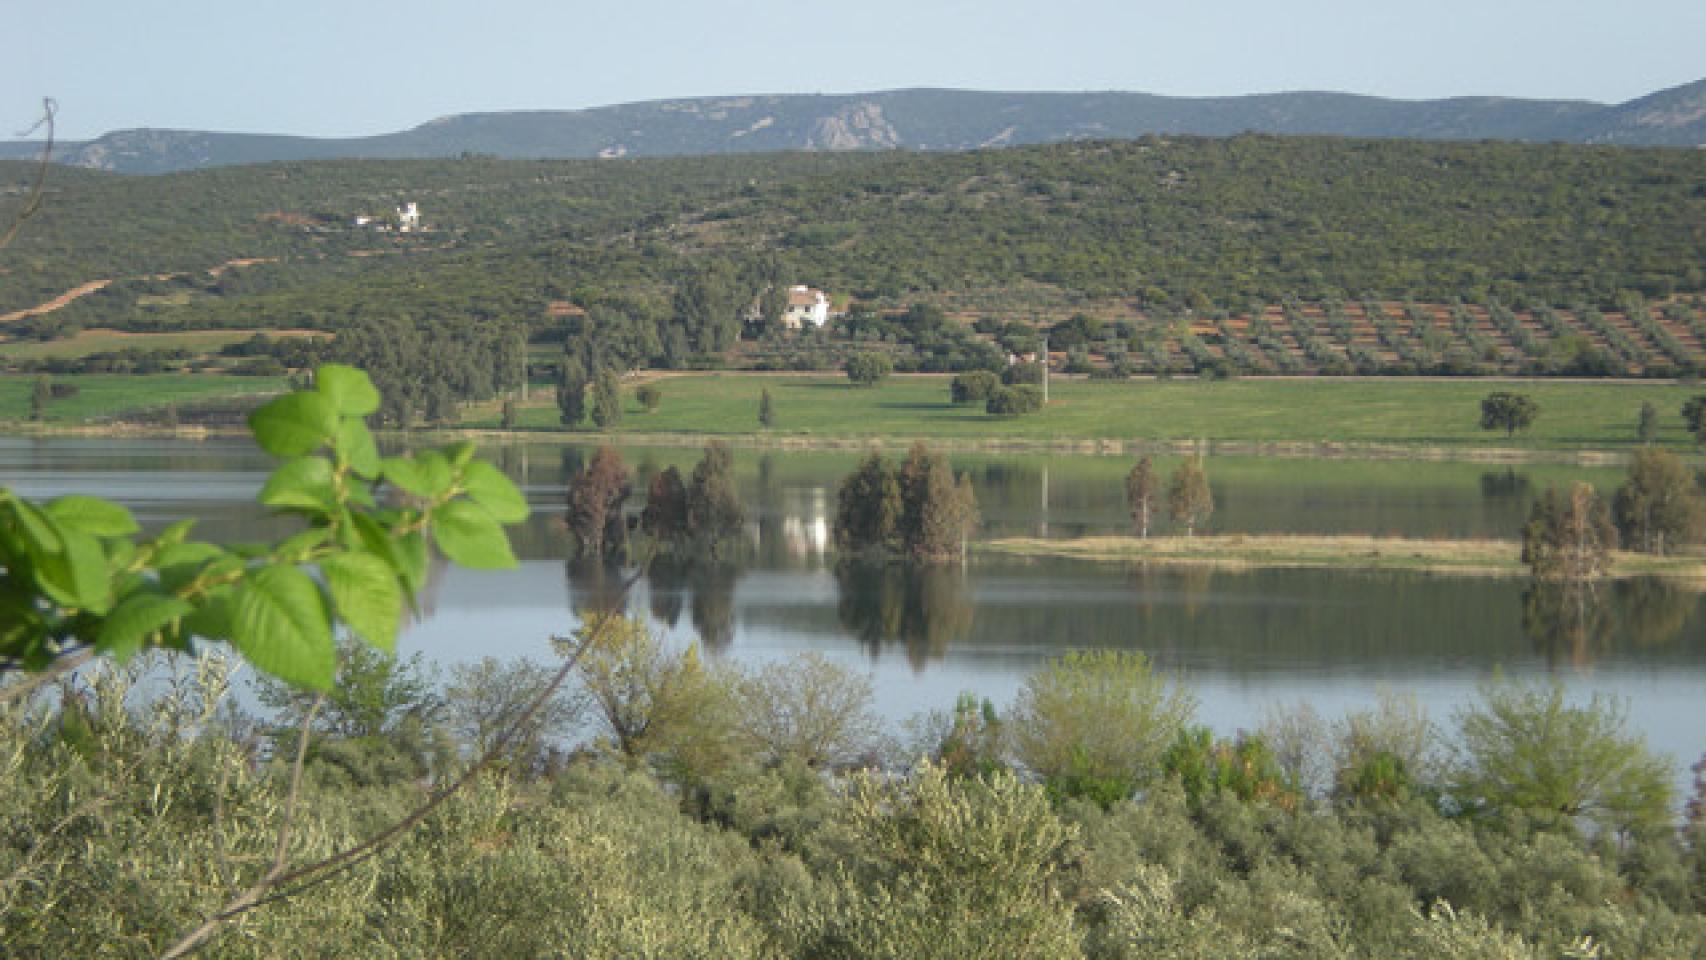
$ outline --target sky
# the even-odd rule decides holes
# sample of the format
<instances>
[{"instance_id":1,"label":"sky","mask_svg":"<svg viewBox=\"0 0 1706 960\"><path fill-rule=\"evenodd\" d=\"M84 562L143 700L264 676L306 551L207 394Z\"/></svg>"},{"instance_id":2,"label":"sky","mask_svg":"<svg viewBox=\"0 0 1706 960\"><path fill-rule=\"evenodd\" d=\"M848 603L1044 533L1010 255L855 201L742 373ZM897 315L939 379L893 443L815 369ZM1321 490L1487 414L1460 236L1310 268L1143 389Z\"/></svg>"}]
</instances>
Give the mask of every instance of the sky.
<instances>
[{"instance_id":1,"label":"sky","mask_svg":"<svg viewBox=\"0 0 1706 960\"><path fill-rule=\"evenodd\" d=\"M0 140L18 134L38 117L43 96L58 101L60 137L79 140L124 127L157 127L335 136L385 134L457 112L578 108L641 100L756 93L840 93L922 86L1010 90L1127 90L1193 97L1312 89L1413 99L1482 95L1620 102L1706 76L1706 1L1686 0L1432 0L1397 4L1378 0L980 0L864 0L829 4L820 0L487 0L452 3L439 0L0 0Z\"/></svg>"}]
</instances>

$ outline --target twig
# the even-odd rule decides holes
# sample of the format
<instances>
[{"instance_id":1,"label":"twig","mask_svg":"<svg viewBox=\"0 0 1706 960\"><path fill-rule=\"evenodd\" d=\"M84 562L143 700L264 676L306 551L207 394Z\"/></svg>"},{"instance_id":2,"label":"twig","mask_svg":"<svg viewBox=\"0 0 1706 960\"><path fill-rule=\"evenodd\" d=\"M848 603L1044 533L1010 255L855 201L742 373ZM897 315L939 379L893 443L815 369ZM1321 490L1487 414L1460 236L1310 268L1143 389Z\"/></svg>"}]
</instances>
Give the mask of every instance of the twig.
<instances>
[{"instance_id":1,"label":"twig","mask_svg":"<svg viewBox=\"0 0 1706 960\"><path fill-rule=\"evenodd\" d=\"M86 647L71 653L64 654L40 671L30 674L23 679L0 688L0 706L23 698L66 673L76 669L90 660L94 655L94 648Z\"/></svg>"},{"instance_id":2,"label":"twig","mask_svg":"<svg viewBox=\"0 0 1706 960\"><path fill-rule=\"evenodd\" d=\"M26 221L38 213L45 193L45 181L51 162L54 139L57 104L52 98L43 98L43 117L28 130L21 132L20 136L28 136L45 125L47 133L46 140L38 165L35 178L22 208L0 237L0 250L10 244Z\"/></svg>"},{"instance_id":3,"label":"twig","mask_svg":"<svg viewBox=\"0 0 1706 960\"><path fill-rule=\"evenodd\" d=\"M162 960L170 960L184 956L198 948L222 926L224 920L252 908L267 892L278 884L285 871L289 845L308 744L312 732L311 723L324 701L324 694L319 694L303 717L290 783L279 829L273 862L265 874L218 913L206 920L161 955Z\"/></svg>"},{"instance_id":4,"label":"twig","mask_svg":"<svg viewBox=\"0 0 1706 960\"><path fill-rule=\"evenodd\" d=\"M262 906L292 897L375 857L400 836L416 826L500 758L572 673L585 651L597 641L611 618L601 618L547 685L516 720L470 768L450 784L432 795L424 804L390 826L347 849L294 869L285 870L282 862L290 822L294 809L306 739L299 744L297 765L285 811L275 866L259 881L161 954L161 960L175 960L200 948L225 922Z\"/></svg>"}]
</instances>

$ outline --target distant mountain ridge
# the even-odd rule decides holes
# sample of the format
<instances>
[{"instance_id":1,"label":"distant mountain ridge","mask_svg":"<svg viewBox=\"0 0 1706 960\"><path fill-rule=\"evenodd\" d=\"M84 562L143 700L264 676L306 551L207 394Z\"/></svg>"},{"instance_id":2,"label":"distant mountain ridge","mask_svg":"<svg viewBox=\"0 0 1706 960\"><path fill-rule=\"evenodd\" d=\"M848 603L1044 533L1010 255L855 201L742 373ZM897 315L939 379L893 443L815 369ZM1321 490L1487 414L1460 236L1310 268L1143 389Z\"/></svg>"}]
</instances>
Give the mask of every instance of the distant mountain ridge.
<instances>
[{"instance_id":1,"label":"distant mountain ridge","mask_svg":"<svg viewBox=\"0 0 1706 960\"><path fill-rule=\"evenodd\" d=\"M91 141L60 144L60 162L124 173L158 173L234 164L336 157L435 157L474 153L516 158L671 156L773 151L952 150L1085 139L1126 139L1152 134L1224 136L1242 133L1433 139L1489 139L1693 147L1706 146L1706 83L1705 79L1616 105L1577 101L1476 97L1409 101L1331 92L1303 92L1196 98L1124 92L1040 93L913 89L842 95L764 95L651 101L578 110L471 113L441 118L405 131L369 137L338 139L154 129L120 130ZM34 143L0 143L0 157L29 155Z\"/></svg>"}]
</instances>

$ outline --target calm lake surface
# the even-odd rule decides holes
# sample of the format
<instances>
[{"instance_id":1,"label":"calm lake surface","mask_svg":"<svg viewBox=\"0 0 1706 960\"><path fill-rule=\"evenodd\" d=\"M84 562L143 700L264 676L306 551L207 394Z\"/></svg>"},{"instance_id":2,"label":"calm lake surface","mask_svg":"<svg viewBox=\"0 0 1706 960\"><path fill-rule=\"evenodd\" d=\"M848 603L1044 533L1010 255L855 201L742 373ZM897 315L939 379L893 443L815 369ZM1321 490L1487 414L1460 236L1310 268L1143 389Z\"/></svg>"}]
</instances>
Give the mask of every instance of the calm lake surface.
<instances>
[{"instance_id":1,"label":"calm lake surface","mask_svg":"<svg viewBox=\"0 0 1706 960\"><path fill-rule=\"evenodd\" d=\"M962 690L1007 704L1028 672L1064 650L1093 647L1142 650L1165 669L1182 673L1201 701L1199 718L1224 734L1257 726L1268 708L1307 700L1327 719L1371 703L1380 688L1416 694L1444 724L1490 675L1561 679L1573 693L1607 692L1626 699L1631 719L1656 747L1677 759L1678 780L1706 748L1706 622L1700 597L1648 580L1607 585L1601 607L1585 620L1564 618L1525 597L1525 582L1397 573L1135 569L1064 561L1034 562L978 556L963 570L837 572L829 539L836 485L858 458L850 453L736 451L737 480L749 515L743 561L715 568L655 569L637 584L628 602L677 643L700 642L716 655L753 663L810 650L872 672L880 710L897 724L923 711L947 709ZM1512 539L1531 502L1547 485L1585 479L1609 491L1622 471L1539 466L1225 458L1207 462L1217 506L1210 528L1217 532L1302 532ZM400 647L442 664L484 656L550 658L549 636L570 633L581 610L619 588L621 572L565 561L571 545L560 529L565 479L591 450L531 443L483 451L525 489L536 515L511 533L522 567L507 572L438 571ZM278 536L294 527L264 514L252 503L271 461L246 441L0 438L0 483L39 499L77 491L125 502L150 529L194 515L202 538L225 541ZM987 535L1074 536L1125 531L1122 458L964 456L953 463L974 477ZM634 448L622 451L642 491L649 473L673 464L688 470L698 451Z\"/></svg>"}]
</instances>

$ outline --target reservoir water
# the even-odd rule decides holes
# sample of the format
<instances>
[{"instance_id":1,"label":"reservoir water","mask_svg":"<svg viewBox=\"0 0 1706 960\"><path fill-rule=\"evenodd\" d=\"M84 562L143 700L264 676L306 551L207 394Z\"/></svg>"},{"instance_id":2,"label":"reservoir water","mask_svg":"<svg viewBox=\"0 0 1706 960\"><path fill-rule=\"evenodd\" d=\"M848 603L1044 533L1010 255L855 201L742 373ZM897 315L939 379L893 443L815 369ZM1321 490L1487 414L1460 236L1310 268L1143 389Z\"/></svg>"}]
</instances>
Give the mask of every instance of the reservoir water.
<instances>
[{"instance_id":1,"label":"reservoir water","mask_svg":"<svg viewBox=\"0 0 1706 960\"><path fill-rule=\"evenodd\" d=\"M1027 673L1069 648L1143 650L1163 669L1182 674L1200 699L1199 719L1224 734L1256 727L1270 707L1308 701L1327 719L1372 702L1380 689L1416 694L1441 725L1492 675L1561 680L1575 696L1601 691L1621 698L1651 745L1676 759L1679 779L1706 748L1706 618L1699 595L1651 580L1607 584L1591 617L1561 617L1527 594L1525 581L1424 574L1135 568L1068 561L1033 562L976 554L965 568L838 572L830 537L836 486L858 454L736 450L737 482L749 517L739 562L685 568L657 567L637 581L626 602L677 643L699 642L714 655L751 663L809 650L872 672L880 711L897 725L921 711L946 709L963 690L1007 704ZM1217 504L1211 531L1359 534L1515 539L1531 502L1547 485L1586 480L1609 492L1622 471L1536 466L1224 458L1207 461ZM580 610L618 591L624 572L568 560L571 543L561 527L565 481L591 451L571 446L526 443L483 450L524 488L536 513L511 535L522 566L507 572L438 569L399 648L442 664L489 655L552 658L548 637L571 632ZM34 498L81 492L125 502L150 529L184 517L200 517L196 536L221 541L270 538L294 529L289 521L268 517L252 502L272 463L246 440L0 439L0 483ZM1122 457L955 456L953 465L973 476L984 520L980 535L1074 536L1126 531ZM673 463L686 471L698 457L695 450L624 448L623 455L640 479Z\"/></svg>"}]
</instances>

